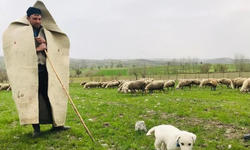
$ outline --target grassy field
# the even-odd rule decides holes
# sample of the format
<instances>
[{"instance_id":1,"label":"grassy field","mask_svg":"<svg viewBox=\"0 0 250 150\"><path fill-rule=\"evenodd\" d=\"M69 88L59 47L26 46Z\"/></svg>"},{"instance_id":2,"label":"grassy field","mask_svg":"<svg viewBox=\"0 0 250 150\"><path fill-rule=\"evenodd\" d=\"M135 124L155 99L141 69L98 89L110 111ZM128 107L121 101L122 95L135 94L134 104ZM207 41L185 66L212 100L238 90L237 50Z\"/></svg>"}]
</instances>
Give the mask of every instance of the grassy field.
<instances>
[{"instance_id":1,"label":"grassy field","mask_svg":"<svg viewBox=\"0 0 250 150\"><path fill-rule=\"evenodd\" d=\"M0 91L0 149L21 150L65 150L73 149L88 150L150 150L154 149L154 136L146 136L146 133L142 131L134 131L135 121L144 120L148 129L154 126L162 124L171 124L182 130L186 130L197 135L197 139L193 149L198 150L222 150L227 149L230 145L232 150L246 150L250 149L250 141L246 141L242 139L243 135L250 132L250 99L249 94L241 93L237 90L228 89L224 87L217 87L217 91L212 91L208 88L203 89L193 88L189 91L188 89L180 90L171 90L164 93L157 92L152 95L142 95L139 93L136 95L117 93L117 89L90 89L86 90L79 86L79 83L74 83L70 85L70 94L75 104L96 141L97 142L93 143L83 127L70 104L68 106L66 125L72 126L71 130L59 132L50 131L51 125L41 125L42 136L38 138L31 138L32 128L30 125L24 126L19 126L18 114L10 92Z\"/></svg>"}]
</instances>

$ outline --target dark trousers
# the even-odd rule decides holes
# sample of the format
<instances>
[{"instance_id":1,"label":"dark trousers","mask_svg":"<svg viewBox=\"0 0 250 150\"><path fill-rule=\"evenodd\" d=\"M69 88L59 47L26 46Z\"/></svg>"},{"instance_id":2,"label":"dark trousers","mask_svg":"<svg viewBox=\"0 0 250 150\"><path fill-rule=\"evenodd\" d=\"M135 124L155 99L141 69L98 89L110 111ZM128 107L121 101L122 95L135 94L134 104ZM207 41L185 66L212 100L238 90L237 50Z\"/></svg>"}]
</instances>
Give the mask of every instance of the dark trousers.
<instances>
[{"instance_id":1,"label":"dark trousers","mask_svg":"<svg viewBox=\"0 0 250 150\"><path fill-rule=\"evenodd\" d=\"M48 95L48 74L47 70L46 65L38 65L38 71L39 85L38 89L39 105L39 122L40 123L38 124L33 124L33 127L36 132L40 132L40 127L39 124L43 124L52 124L53 123L52 119L52 115L51 106Z\"/></svg>"}]
</instances>

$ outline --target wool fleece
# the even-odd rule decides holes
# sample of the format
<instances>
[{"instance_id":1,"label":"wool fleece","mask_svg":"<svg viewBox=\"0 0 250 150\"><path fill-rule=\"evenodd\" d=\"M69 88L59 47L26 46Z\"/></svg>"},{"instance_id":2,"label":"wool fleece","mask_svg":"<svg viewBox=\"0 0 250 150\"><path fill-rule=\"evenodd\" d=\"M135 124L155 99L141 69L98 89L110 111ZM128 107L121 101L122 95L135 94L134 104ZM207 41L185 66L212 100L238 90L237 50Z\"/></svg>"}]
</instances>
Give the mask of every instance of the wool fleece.
<instances>
[{"instance_id":1,"label":"wool fleece","mask_svg":"<svg viewBox=\"0 0 250 150\"><path fill-rule=\"evenodd\" d=\"M20 123L21 125L32 124L39 124L38 78L38 71L37 56L33 31L33 29L25 15L24 17L11 23L3 35L3 46L5 62L8 76L12 89L12 96L15 102L18 111ZM64 86L68 91L69 77L69 50L70 44L67 35L60 30L53 18L42 1L37 1L33 7L40 9L42 13L42 24L46 38L48 55L58 75L61 79ZM55 127L60 126L64 126L66 117L67 105L68 99L49 62L46 59L46 64L48 72L48 96L50 101L52 112L53 124Z\"/></svg>"}]
</instances>

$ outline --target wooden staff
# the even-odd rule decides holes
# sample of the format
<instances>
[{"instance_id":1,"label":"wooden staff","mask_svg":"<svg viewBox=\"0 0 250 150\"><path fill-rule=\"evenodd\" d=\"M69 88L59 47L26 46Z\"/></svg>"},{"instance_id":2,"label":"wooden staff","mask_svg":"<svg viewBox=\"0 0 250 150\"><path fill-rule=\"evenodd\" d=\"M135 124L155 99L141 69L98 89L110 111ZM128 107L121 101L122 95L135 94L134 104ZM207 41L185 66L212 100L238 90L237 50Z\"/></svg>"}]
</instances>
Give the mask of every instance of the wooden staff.
<instances>
[{"instance_id":1,"label":"wooden staff","mask_svg":"<svg viewBox=\"0 0 250 150\"><path fill-rule=\"evenodd\" d=\"M70 101L70 102L79 118L80 118L81 122L86 130L88 134L91 138L94 143L95 141L87 127L82 118L76 107L73 102L68 92L65 88L62 82L53 66L51 61L48 55L48 54L47 50L44 50L48 60L53 70L56 75L56 76L58 79L61 85L65 92L68 97L68 98Z\"/></svg>"}]
</instances>

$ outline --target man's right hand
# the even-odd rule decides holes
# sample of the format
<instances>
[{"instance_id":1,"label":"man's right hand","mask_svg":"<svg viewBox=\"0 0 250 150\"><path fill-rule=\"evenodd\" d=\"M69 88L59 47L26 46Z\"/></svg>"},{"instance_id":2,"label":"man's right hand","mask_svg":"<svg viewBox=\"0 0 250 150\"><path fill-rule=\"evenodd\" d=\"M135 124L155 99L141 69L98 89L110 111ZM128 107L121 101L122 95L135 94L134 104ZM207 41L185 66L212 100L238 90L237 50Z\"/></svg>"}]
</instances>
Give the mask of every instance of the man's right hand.
<instances>
[{"instance_id":1,"label":"man's right hand","mask_svg":"<svg viewBox=\"0 0 250 150\"><path fill-rule=\"evenodd\" d=\"M46 44L42 43L35 49L38 51L43 51L47 49L47 48Z\"/></svg>"}]
</instances>

